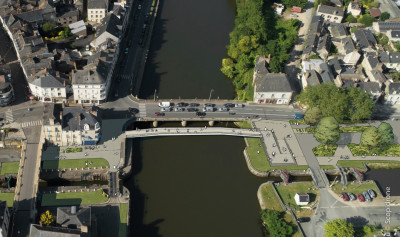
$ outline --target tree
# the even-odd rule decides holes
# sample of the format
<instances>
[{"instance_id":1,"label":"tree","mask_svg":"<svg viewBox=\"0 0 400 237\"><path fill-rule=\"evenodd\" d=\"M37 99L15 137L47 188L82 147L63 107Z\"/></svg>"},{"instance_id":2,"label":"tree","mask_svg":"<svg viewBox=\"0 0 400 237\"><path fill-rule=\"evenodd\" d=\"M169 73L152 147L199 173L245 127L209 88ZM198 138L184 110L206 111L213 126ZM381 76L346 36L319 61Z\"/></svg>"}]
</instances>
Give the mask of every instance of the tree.
<instances>
[{"instance_id":1,"label":"tree","mask_svg":"<svg viewBox=\"0 0 400 237\"><path fill-rule=\"evenodd\" d=\"M294 6L298 6L302 8L304 8L306 6L307 2L307 0L282 0L282 4L287 8L290 8Z\"/></svg>"},{"instance_id":2,"label":"tree","mask_svg":"<svg viewBox=\"0 0 400 237\"><path fill-rule=\"evenodd\" d=\"M55 24L54 26L51 22L47 22L43 25L42 29L45 34L51 36L53 33L55 29Z\"/></svg>"},{"instance_id":3,"label":"tree","mask_svg":"<svg viewBox=\"0 0 400 237\"><path fill-rule=\"evenodd\" d=\"M364 24L365 27L369 27L372 26L373 20L374 22L374 17L370 16L372 15L366 14L365 15L361 15L358 19L357 21L362 24Z\"/></svg>"},{"instance_id":4,"label":"tree","mask_svg":"<svg viewBox=\"0 0 400 237\"><path fill-rule=\"evenodd\" d=\"M56 216L49 212L51 211L48 210L43 213L42 213L40 217L40 221L41 221L43 225L48 226L53 225L56 219Z\"/></svg>"},{"instance_id":5,"label":"tree","mask_svg":"<svg viewBox=\"0 0 400 237\"><path fill-rule=\"evenodd\" d=\"M373 127L370 127L365 130L364 131L361 136L361 145L366 146L370 149L373 147L377 146L380 142L380 133L379 133L377 128L372 126Z\"/></svg>"},{"instance_id":6,"label":"tree","mask_svg":"<svg viewBox=\"0 0 400 237\"><path fill-rule=\"evenodd\" d=\"M304 119L307 124L314 125L318 123L321 120L322 116L321 110L317 107L313 107L308 109L307 109L304 116Z\"/></svg>"},{"instance_id":7,"label":"tree","mask_svg":"<svg viewBox=\"0 0 400 237\"><path fill-rule=\"evenodd\" d=\"M335 219L335 220L328 222L325 223L325 236L328 237L347 237L354 236L355 233L353 225L351 223L347 223L347 222L341 219Z\"/></svg>"},{"instance_id":8,"label":"tree","mask_svg":"<svg viewBox=\"0 0 400 237\"><path fill-rule=\"evenodd\" d=\"M350 15L347 16L345 20L347 22L352 23L356 23L357 21L357 20L354 16L350 14Z\"/></svg>"},{"instance_id":9,"label":"tree","mask_svg":"<svg viewBox=\"0 0 400 237\"><path fill-rule=\"evenodd\" d=\"M379 16L380 21L385 21L390 18L390 13L386 12L383 12L380 17Z\"/></svg>"},{"instance_id":10,"label":"tree","mask_svg":"<svg viewBox=\"0 0 400 237\"><path fill-rule=\"evenodd\" d=\"M371 98L369 93L365 93L364 91L359 88L356 88L352 87L346 90L347 94L349 103L348 117L352 122L358 122L364 119L368 119L371 115L374 110L375 103L373 99Z\"/></svg>"},{"instance_id":11,"label":"tree","mask_svg":"<svg viewBox=\"0 0 400 237\"><path fill-rule=\"evenodd\" d=\"M378 126L378 132L380 135L380 144L382 145L386 145L393 144L394 140L393 128L392 127L389 123L383 122Z\"/></svg>"},{"instance_id":12,"label":"tree","mask_svg":"<svg viewBox=\"0 0 400 237\"><path fill-rule=\"evenodd\" d=\"M328 144L329 145L335 144L338 140L340 135L338 122L336 121L334 117L326 117L321 119L321 120L318 124L314 134L316 140L323 144L327 144L326 148L328 148Z\"/></svg>"},{"instance_id":13,"label":"tree","mask_svg":"<svg viewBox=\"0 0 400 237\"><path fill-rule=\"evenodd\" d=\"M271 237L273 236L276 237L282 237L291 236L293 233L293 227L286 222L286 221L281 218L281 213L277 211L265 209L265 210L261 211L261 219L266 226L266 229Z\"/></svg>"},{"instance_id":14,"label":"tree","mask_svg":"<svg viewBox=\"0 0 400 237\"><path fill-rule=\"evenodd\" d=\"M230 58L224 58L222 61L222 65L221 72L227 76L229 78L233 78L235 74L235 69L234 67L235 65L232 59Z\"/></svg>"}]
</instances>

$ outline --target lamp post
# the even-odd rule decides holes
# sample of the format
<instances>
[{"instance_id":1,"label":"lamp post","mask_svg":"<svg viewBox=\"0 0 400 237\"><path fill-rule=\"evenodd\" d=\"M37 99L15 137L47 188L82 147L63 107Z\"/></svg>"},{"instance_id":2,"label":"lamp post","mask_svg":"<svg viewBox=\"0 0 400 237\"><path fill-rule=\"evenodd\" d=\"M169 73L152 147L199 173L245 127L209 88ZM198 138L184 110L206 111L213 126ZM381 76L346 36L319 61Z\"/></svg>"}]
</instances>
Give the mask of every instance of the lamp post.
<instances>
[{"instance_id":1,"label":"lamp post","mask_svg":"<svg viewBox=\"0 0 400 237\"><path fill-rule=\"evenodd\" d=\"M156 101L156 95L157 89L155 89L154 94L154 101Z\"/></svg>"},{"instance_id":2,"label":"lamp post","mask_svg":"<svg viewBox=\"0 0 400 237\"><path fill-rule=\"evenodd\" d=\"M211 89L210 91L209 100L210 102L212 94L214 90L215 89Z\"/></svg>"}]
</instances>

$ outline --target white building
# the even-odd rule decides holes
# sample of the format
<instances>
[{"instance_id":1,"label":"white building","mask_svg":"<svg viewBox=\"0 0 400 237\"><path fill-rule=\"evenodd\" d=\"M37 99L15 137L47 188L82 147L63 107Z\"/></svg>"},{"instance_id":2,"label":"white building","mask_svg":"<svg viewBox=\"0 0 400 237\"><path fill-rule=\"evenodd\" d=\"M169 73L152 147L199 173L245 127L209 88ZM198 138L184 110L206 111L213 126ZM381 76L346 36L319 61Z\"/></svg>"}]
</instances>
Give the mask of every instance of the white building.
<instances>
[{"instance_id":1,"label":"white building","mask_svg":"<svg viewBox=\"0 0 400 237\"><path fill-rule=\"evenodd\" d=\"M306 193L296 193L294 197L295 201L297 205L307 205L310 201L309 195Z\"/></svg>"},{"instance_id":2,"label":"white building","mask_svg":"<svg viewBox=\"0 0 400 237\"><path fill-rule=\"evenodd\" d=\"M397 83L387 83L386 88L385 99L385 103L388 104L400 104L400 82L395 82Z\"/></svg>"},{"instance_id":3,"label":"white building","mask_svg":"<svg viewBox=\"0 0 400 237\"><path fill-rule=\"evenodd\" d=\"M50 74L45 75L47 76L40 77L29 82L29 86L31 90L33 96L36 96L38 100L42 101L43 102L66 102L67 92L65 84L63 83L61 79Z\"/></svg>"},{"instance_id":4,"label":"white building","mask_svg":"<svg viewBox=\"0 0 400 237\"><path fill-rule=\"evenodd\" d=\"M108 1L106 0L88 0L87 3L87 13L88 21L93 22L100 23L101 21L106 15L108 11Z\"/></svg>"},{"instance_id":5,"label":"white building","mask_svg":"<svg viewBox=\"0 0 400 237\"><path fill-rule=\"evenodd\" d=\"M273 104L288 104L291 100L293 93L293 89L285 73L268 73L267 75L259 77L256 79L254 87L254 103Z\"/></svg>"},{"instance_id":6,"label":"white building","mask_svg":"<svg viewBox=\"0 0 400 237\"><path fill-rule=\"evenodd\" d=\"M356 1L351 1L353 2L350 2L347 9L347 13L349 13L355 17L359 17L357 16L361 15L362 11L361 5L360 3Z\"/></svg>"},{"instance_id":7,"label":"white building","mask_svg":"<svg viewBox=\"0 0 400 237\"><path fill-rule=\"evenodd\" d=\"M325 21L334 22L334 23L338 23L342 22L344 15L344 8L335 7L324 5L319 5L317 11L316 15L319 16L323 17Z\"/></svg>"},{"instance_id":8,"label":"white building","mask_svg":"<svg viewBox=\"0 0 400 237\"><path fill-rule=\"evenodd\" d=\"M304 74L309 70L314 70L318 71L319 67L320 64L325 63L320 59L305 59L307 60L302 60L301 64L302 68L302 73Z\"/></svg>"}]
</instances>

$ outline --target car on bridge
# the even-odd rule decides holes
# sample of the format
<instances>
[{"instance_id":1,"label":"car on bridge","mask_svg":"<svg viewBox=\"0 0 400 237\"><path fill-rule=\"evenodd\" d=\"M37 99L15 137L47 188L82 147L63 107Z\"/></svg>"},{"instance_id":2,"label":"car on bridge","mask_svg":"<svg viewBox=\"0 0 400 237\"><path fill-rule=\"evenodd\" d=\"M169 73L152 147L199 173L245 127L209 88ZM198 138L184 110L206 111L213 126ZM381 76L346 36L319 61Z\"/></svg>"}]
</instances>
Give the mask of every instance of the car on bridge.
<instances>
[{"instance_id":1,"label":"car on bridge","mask_svg":"<svg viewBox=\"0 0 400 237\"><path fill-rule=\"evenodd\" d=\"M172 111L172 108L171 107L167 107L165 108L161 108L161 112L168 112Z\"/></svg>"},{"instance_id":2,"label":"car on bridge","mask_svg":"<svg viewBox=\"0 0 400 237\"><path fill-rule=\"evenodd\" d=\"M197 112L196 115L199 116L206 116L206 113L204 112Z\"/></svg>"},{"instance_id":3,"label":"car on bridge","mask_svg":"<svg viewBox=\"0 0 400 237\"><path fill-rule=\"evenodd\" d=\"M195 103L190 103L189 106L192 107L197 107L201 104Z\"/></svg>"},{"instance_id":4,"label":"car on bridge","mask_svg":"<svg viewBox=\"0 0 400 237\"><path fill-rule=\"evenodd\" d=\"M181 112L185 110L185 109L181 107L178 107L173 110L176 112Z\"/></svg>"},{"instance_id":5,"label":"car on bridge","mask_svg":"<svg viewBox=\"0 0 400 237\"><path fill-rule=\"evenodd\" d=\"M188 108L187 111L190 112L195 112L200 111L196 108Z\"/></svg>"},{"instance_id":6,"label":"car on bridge","mask_svg":"<svg viewBox=\"0 0 400 237\"><path fill-rule=\"evenodd\" d=\"M223 107L230 108L236 106L232 103L226 103L222 105L225 106Z\"/></svg>"},{"instance_id":7,"label":"car on bridge","mask_svg":"<svg viewBox=\"0 0 400 237\"><path fill-rule=\"evenodd\" d=\"M204 107L213 107L216 105L214 104L210 103L206 103L205 102Z\"/></svg>"},{"instance_id":8,"label":"car on bridge","mask_svg":"<svg viewBox=\"0 0 400 237\"><path fill-rule=\"evenodd\" d=\"M155 112L155 115L158 116L165 116L165 113L159 112Z\"/></svg>"},{"instance_id":9,"label":"car on bridge","mask_svg":"<svg viewBox=\"0 0 400 237\"><path fill-rule=\"evenodd\" d=\"M225 107L220 107L222 108L218 108L218 111L222 112L229 111L229 108Z\"/></svg>"},{"instance_id":10,"label":"car on bridge","mask_svg":"<svg viewBox=\"0 0 400 237\"><path fill-rule=\"evenodd\" d=\"M176 104L178 107L184 107L188 106L188 103L182 102L180 102Z\"/></svg>"}]
</instances>

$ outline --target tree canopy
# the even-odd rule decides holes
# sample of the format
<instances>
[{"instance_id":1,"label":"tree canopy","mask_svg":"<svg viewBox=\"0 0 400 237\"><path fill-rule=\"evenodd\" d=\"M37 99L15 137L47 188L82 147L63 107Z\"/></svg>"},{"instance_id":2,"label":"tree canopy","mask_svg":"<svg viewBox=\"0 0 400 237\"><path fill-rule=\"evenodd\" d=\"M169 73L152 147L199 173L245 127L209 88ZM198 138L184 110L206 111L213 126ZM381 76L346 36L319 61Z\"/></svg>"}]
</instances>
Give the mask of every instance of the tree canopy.
<instances>
[{"instance_id":1,"label":"tree canopy","mask_svg":"<svg viewBox=\"0 0 400 237\"><path fill-rule=\"evenodd\" d=\"M381 136L380 135L377 128L372 126L373 127L370 127L365 130L364 131L361 136L361 140L360 144L364 146L366 146L370 148L379 145Z\"/></svg>"},{"instance_id":2,"label":"tree canopy","mask_svg":"<svg viewBox=\"0 0 400 237\"><path fill-rule=\"evenodd\" d=\"M362 15L356 20L360 23L364 24L365 27L369 27L373 25L372 24L374 21L374 17L373 17L369 14L364 14L366 15Z\"/></svg>"},{"instance_id":3,"label":"tree canopy","mask_svg":"<svg viewBox=\"0 0 400 237\"><path fill-rule=\"evenodd\" d=\"M347 222L341 219L335 219L335 220L328 222L325 223L325 236L328 237L345 237L354 236L355 233L353 225L351 223L347 223Z\"/></svg>"},{"instance_id":4,"label":"tree canopy","mask_svg":"<svg viewBox=\"0 0 400 237\"><path fill-rule=\"evenodd\" d=\"M293 227L289 224L281 217L281 213L277 211L265 209L265 210L261 211L261 219L266 226L266 231L268 231L270 237L282 237L291 236L293 233Z\"/></svg>"},{"instance_id":5,"label":"tree canopy","mask_svg":"<svg viewBox=\"0 0 400 237\"><path fill-rule=\"evenodd\" d=\"M393 128L392 127L389 123L383 122L378 126L378 132L380 135L380 144L382 145L386 145L393 144L394 140Z\"/></svg>"},{"instance_id":6,"label":"tree canopy","mask_svg":"<svg viewBox=\"0 0 400 237\"><path fill-rule=\"evenodd\" d=\"M390 13L386 12L383 12L380 17L380 19L379 17L380 21L385 21L389 19L390 17Z\"/></svg>"},{"instance_id":7,"label":"tree canopy","mask_svg":"<svg viewBox=\"0 0 400 237\"><path fill-rule=\"evenodd\" d=\"M314 135L317 141L323 144L330 145L335 144L338 140L340 135L339 126L338 122L336 121L334 117L326 117L321 119L316 128Z\"/></svg>"},{"instance_id":8,"label":"tree canopy","mask_svg":"<svg viewBox=\"0 0 400 237\"><path fill-rule=\"evenodd\" d=\"M48 210L43 213L42 213L40 217L40 221L41 221L43 225L48 226L53 225L56 219L56 216L52 214L49 210Z\"/></svg>"},{"instance_id":9,"label":"tree canopy","mask_svg":"<svg viewBox=\"0 0 400 237\"><path fill-rule=\"evenodd\" d=\"M308 1L306 0L282 0L282 4L287 8L292 8L290 7L297 6L303 8L305 7Z\"/></svg>"},{"instance_id":10,"label":"tree canopy","mask_svg":"<svg viewBox=\"0 0 400 237\"><path fill-rule=\"evenodd\" d=\"M321 110L317 107L314 107L307 109L304 116L304 119L307 124L314 125L318 123L321 119L322 118L322 114Z\"/></svg>"},{"instance_id":11,"label":"tree canopy","mask_svg":"<svg viewBox=\"0 0 400 237\"><path fill-rule=\"evenodd\" d=\"M54 31L55 29L55 25L48 21L47 23L46 21L45 25L44 23L42 29L44 33L48 34L46 35L51 35Z\"/></svg>"},{"instance_id":12,"label":"tree canopy","mask_svg":"<svg viewBox=\"0 0 400 237\"><path fill-rule=\"evenodd\" d=\"M309 107L309 108L318 107L321 111L323 117L334 117L337 121L350 120L353 122L358 122L364 119L368 119L371 115L374 109L374 101L369 97L370 95L366 93L359 88L351 88L347 89L339 88L333 83L325 83L315 86L307 86L296 98L300 103Z\"/></svg>"}]
</instances>

